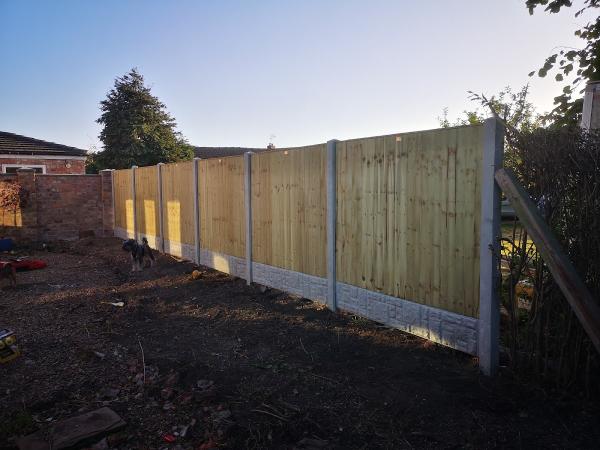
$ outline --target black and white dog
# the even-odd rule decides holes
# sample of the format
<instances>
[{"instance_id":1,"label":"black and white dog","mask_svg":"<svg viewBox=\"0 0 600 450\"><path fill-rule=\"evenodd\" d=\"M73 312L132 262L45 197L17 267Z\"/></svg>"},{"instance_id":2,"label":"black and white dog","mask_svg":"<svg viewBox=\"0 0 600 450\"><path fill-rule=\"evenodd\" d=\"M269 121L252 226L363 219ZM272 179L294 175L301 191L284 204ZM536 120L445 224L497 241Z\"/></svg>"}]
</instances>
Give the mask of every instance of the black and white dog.
<instances>
[{"instance_id":1,"label":"black and white dog","mask_svg":"<svg viewBox=\"0 0 600 450\"><path fill-rule=\"evenodd\" d=\"M150 262L151 268L155 260L154 256L146 238L144 237L142 240L142 244L139 244L135 239L129 239L123 242L123 250L131 253L132 265L132 272L139 271L143 270L144 262L144 258L148 257Z\"/></svg>"}]
</instances>

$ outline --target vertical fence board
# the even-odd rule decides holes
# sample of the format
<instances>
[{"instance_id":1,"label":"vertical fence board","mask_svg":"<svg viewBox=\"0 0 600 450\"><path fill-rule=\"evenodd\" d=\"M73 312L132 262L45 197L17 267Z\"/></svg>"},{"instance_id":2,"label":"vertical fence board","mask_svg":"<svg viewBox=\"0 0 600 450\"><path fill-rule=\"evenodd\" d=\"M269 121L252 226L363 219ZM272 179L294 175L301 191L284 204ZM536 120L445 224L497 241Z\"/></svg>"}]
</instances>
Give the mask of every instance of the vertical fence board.
<instances>
[{"instance_id":1,"label":"vertical fence board","mask_svg":"<svg viewBox=\"0 0 600 450\"><path fill-rule=\"evenodd\" d=\"M273 266L322 277L326 277L326 148L324 144L307 147L290 149L255 154L252 158L252 175L253 245L252 252L254 261Z\"/></svg>"},{"instance_id":2,"label":"vertical fence board","mask_svg":"<svg viewBox=\"0 0 600 450\"><path fill-rule=\"evenodd\" d=\"M245 258L244 185L244 166L243 155L218 159L199 160L200 194L200 219L202 242L202 248L221 253L241 258Z\"/></svg>"},{"instance_id":3,"label":"vertical fence board","mask_svg":"<svg viewBox=\"0 0 600 450\"><path fill-rule=\"evenodd\" d=\"M159 235L159 228L158 221L159 217L158 198L158 183L156 166L142 167L136 169L135 179L136 187L136 218L137 232L151 239L150 245L156 247L156 239Z\"/></svg>"},{"instance_id":4,"label":"vertical fence board","mask_svg":"<svg viewBox=\"0 0 600 450\"><path fill-rule=\"evenodd\" d=\"M115 201L115 226L124 230L129 234L133 235L134 231L133 205L131 177L131 169L124 169L114 171Z\"/></svg>"},{"instance_id":5,"label":"vertical fence board","mask_svg":"<svg viewBox=\"0 0 600 450\"><path fill-rule=\"evenodd\" d=\"M180 163L162 165L162 177L163 217L164 239L171 242L192 245L194 244L193 188L193 161Z\"/></svg>"},{"instance_id":6,"label":"vertical fence board","mask_svg":"<svg viewBox=\"0 0 600 450\"><path fill-rule=\"evenodd\" d=\"M338 208L337 251L338 281L473 317L478 317L479 293L479 228L482 126L473 126L344 141L338 144Z\"/></svg>"}]
</instances>

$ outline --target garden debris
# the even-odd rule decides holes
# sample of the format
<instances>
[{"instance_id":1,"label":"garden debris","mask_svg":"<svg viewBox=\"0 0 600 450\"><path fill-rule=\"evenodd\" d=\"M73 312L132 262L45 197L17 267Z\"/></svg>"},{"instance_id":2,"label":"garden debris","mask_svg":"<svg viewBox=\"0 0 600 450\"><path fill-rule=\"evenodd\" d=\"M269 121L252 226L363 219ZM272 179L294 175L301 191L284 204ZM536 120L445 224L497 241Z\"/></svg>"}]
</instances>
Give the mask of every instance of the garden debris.
<instances>
[{"instance_id":1,"label":"garden debris","mask_svg":"<svg viewBox=\"0 0 600 450\"><path fill-rule=\"evenodd\" d=\"M118 396L120 392L120 388L110 388L109 387L102 389L98 394L98 398L101 400L114 400Z\"/></svg>"},{"instance_id":2,"label":"garden debris","mask_svg":"<svg viewBox=\"0 0 600 450\"><path fill-rule=\"evenodd\" d=\"M179 372L173 371L167 376L164 383L166 387L173 387L179 382L180 376Z\"/></svg>"},{"instance_id":3,"label":"garden debris","mask_svg":"<svg viewBox=\"0 0 600 450\"><path fill-rule=\"evenodd\" d=\"M149 385L153 385L157 383L159 372L157 367L150 365L144 365L144 371L136 374L134 378L134 382L139 386Z\"/></svg>"},{"instance_id":4,"label":"garden debris","mask_svg":"<svg viewBox=\"0 0 600 450\"><path fill-rule=\"evenodd\" d=\"M43 429L23 438L17 440L17 444L20 450L55 450L66 449L90 440L94 438L98 438L123 428L126 424L113 410L107 407L104 407L99 409L55 423L47 429Z\"/></svg>"},{"instance_id":5,"label":"garden debris","mask_svg":"<svg viewBox=\"0 0 600 450\"><path fill-rule=\"evenodd\" d=\"M176 441L176 437L174 435L170 434L167 434L163 436L163 440L168 443L173 443Z\"/></svg>"},{"instance_id":6,"label":"garden debris","mask_svg":"<svg viewBox=\"0 0 600 450\"><path fill-rule=\"evenodd\" d=\"M20 350L17 344L16 336L13 331L6 329L0 329L0 363L6 363L20 356Z\"/></svg>"},{"instance_id":7,"label":"garden debris","mask_svg":"<svg viewBox=\"0 0 600 450\"><path fill-rule=\"evenodd\" d=\"M10 238L0 238L0 252L9 252L13 249L14 243L14 241Z\"/></svg>"},{"instance_id":8,"label":"garden debris","mask_svg":"<svg viewBox=\"0 0 600 450\"><path fill-rule=\"evenodd\" d=\"M165 400L166 400L170 399L173 395L173 388L170 387L166 387L161 390L161 397Z\"/></svg>"},{"instance_id":9,"label":"garden debris","mask_svg":"<svg viewBox=\"0 0 600 450\"><path fill-rule=\"evenodd\" d=\"M309 438L303 438L296 444L300 449L304 449L311 450L325 448L328 446L329 441L325 440Z\"/></svg>"},{"instance_id":10,"label":"garden debris","mask_svg":"<svg viewBox=\"0 0 600 450\"><path fill-rule=\"evenodd\" d=\"M197 280L201 278L202 278L203 273L198 270L194 270L191 275L192 280Z\"/></svg>"},{"instance_id":11,"label":"garden debris","mask_svg":"<svg viewBox=\"0 0 600 450\"><path fill-rule=\"evenodd\" d=\"M126 304L122 301L118 301L120 302L105 302L103 303L109 304L116 307L124 307L125 305Z\"/></svg>"},{"instance_id":12,"label":"garden debris","mask_svg":"<svg viewBox=\"0 0 600 450\"><path fill-rule=\"evenodd\" d=\"M190 428L192 428L196 423L196 419L192 419L189 424L185 425L179 427L179 435L181 438L185 438Z\"/></svg>"},{"instance_id":13,"label":"garden debris","mask_svg":"<svg viewBox=\"0 0 600 450\"><path fill-rule=\"evenodd\" d=\"M199 446L199 450L210 450L218 448L218 444L211 438L206 442L204 443Z\"/></svg>"},{"instance_id":14,"label":"garden debris","mask_svg":"<svg viewBox=\"0 0 600 450\"><path fill-rule=\"evenodd\" d=\"M91 445L90 450L109 450L110 448L107 438L104 438L92 446Z\"/></svg>"},{"instance_id":15,"label":"garden debris","mask_svg":"<svg viewBox=\"0 0 600 450\"><path fill-rule=\"evenodd\" d=\"M16 258L9 258L9 261L0 262L0 264L5 264L10 263L18 272L25 271L43 269L47 267L47 263L45 261L36 259L31 259L27 257L20 257Z\"/></svg>"},{"instance_id":16,"label":"garden debris","mask_svg":"<svg viewBox=\"0 0 600 450\"><path fill-rule=\"evenodd\" d=\"M194 391L194 397L196 401L200 401L214 396L216 393L216 389L213 381L209 380L198 380L196 388Z\"/></svg>"}]
</instances>

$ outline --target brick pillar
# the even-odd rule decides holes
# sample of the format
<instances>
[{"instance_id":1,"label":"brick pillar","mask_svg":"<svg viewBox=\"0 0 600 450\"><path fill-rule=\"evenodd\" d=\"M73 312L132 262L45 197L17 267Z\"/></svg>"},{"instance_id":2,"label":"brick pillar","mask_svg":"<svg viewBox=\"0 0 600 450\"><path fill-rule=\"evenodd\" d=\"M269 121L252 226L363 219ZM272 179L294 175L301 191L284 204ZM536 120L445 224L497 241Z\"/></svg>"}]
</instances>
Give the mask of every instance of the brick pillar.
<instances>
[{"instance_id":1,"label":"brick pillar","mask_svg":"<svg viewBox=\"0 0 600 450\"><path fill-rule=\"evenodd\" d=\"M113 180L113 170L107 169L100 171L102 185L101 190L102 190L101 194L103 207L103 213L102 217L103 223L103 232L105 237L114 236L114 211Z\"/></svg>"},{"instance_id":2,"label":"brick pillar","mask_svg":"<svg viewBox=\"0 0 600 450\"><path fill-rule=\"evenodd\" d=\"M29 192L29 196L26 207L21 209L22 224L21 233L21 238L28 241L37 241L39 238L39 226L38 219L37 196L35 173L34 169L17 169L17 180L21 187Z\"/></svg>"}]
</instances>

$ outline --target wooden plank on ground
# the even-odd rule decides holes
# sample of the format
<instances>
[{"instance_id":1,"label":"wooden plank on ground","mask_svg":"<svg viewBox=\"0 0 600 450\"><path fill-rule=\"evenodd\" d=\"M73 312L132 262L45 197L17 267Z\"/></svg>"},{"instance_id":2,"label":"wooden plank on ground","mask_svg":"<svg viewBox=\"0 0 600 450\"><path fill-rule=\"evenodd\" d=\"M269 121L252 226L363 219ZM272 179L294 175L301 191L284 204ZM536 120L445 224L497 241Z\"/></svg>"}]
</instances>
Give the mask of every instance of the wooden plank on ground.
<instances>
[{"instance_id":1,"label":"wooden plank on ground","mask_svg":"<svg viewBox=\"0 0 600 450\"><path fill-rule=\"evenodd\" d=\"M515 210L520 220L526 228L543 259L561 290L596 348L600 353L600 306L591 294L577 273L573 265L549 227L542 218L533 202L527 193L517 180L514 174L508 169L499 169L495 175L496 181L506 195L510 203Z\"/></svg>"},{"instance_id":2,"label":"wooden plank on ground","mask_svg":"<svg viewBox=\"0 0 600 450\"><path fill-rule=\"evenodd\" d=\"M70 418L53 424L50 430L44 429L20 439L17 440L17 444L20 450L57 450L71 448L75 447L79 448L86 443L91 443L110 433L117 431L126 425L119 415L107 406L99 409Z\"/></svg>"}]
</instances>

